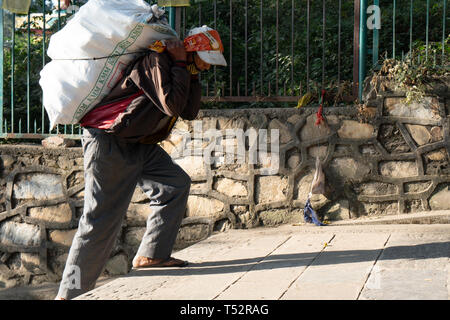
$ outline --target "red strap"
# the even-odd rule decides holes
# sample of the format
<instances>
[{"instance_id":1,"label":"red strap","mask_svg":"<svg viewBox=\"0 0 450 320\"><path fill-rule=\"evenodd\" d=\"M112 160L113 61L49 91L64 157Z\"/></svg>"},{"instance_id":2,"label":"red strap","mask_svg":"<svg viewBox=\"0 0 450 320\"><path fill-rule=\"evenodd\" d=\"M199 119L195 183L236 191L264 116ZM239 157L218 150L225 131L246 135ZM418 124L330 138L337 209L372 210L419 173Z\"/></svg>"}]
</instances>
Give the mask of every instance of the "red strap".
<instances>
[{"instance_id":1,"label":"red strap","mask_svg":"<svg viewBox=\"0 0 450 320\"><path fill-rule=\"evenodd\" d=\"M317 119L315 124L318 126L319 125L324 121L322 114L323 108L322 104L321 104L317 113L316 112Z\"/></svg>"},{"instance_id":2,"label":"red strap","mask_svg":"<svg viewBox=\"0 0 450 320\"><path fill-rule=\"evenodd\" d=\"M88 113L84 116L80 123L82 127L90 127L102 129L107 129L111 127L117 117L124 111L133 100L143 94L142 89L139 92L133 95L122 100L118 101L95 108Z\"/></svg>"},{"instance_id":3,"label":"red strap","mask_svg":"<svg viewBox=\"0 0 450 320\"><path fill-rule=\"evenodd\" d=\"M323 103L325 92L325 90L322 90L321 102L317 113L316 114L317 119L315 124L318 126L319 125L324 121L323 114L322 116L323 108Z\"/></svg>"}]
</instances>

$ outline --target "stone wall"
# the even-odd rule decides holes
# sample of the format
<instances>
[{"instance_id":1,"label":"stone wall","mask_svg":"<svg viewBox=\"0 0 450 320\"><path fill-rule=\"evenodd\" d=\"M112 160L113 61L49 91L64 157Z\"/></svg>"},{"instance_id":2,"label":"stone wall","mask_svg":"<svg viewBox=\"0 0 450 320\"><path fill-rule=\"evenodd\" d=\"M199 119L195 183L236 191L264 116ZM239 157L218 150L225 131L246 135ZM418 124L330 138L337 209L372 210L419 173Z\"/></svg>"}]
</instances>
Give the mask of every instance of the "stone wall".
<instances>
[{"instance_id":1,"label":"stone wall","mask_svg":"<svg viewBox=\"0 0 450 320\"><path fill-rule=\"evenodd\" d=\"M450 146L450 113L449 96L428 96L424 102L411 105L403 104L401 95L383 94L374 96L362 111L354 107L334 107L325 109L326 125L316 126L316 108L217 110L202 110L198 121L178 121L172 135L162 145L172 158L190 174L193 182L185 218L177 239L177 249L208 237L213 231L223 231L229 228L248 228L303 221L303 209L314 174L316 156L321 160L327 181L325 195L313 195L312 204L321 217L328 220L350 219L370 215L383 215L431 210L450 209L450 166L449 162ZM34 145L0 145L1 190L0 213L0 288L60 280L67 255L83 206L83 160L81 148L46 148ZM137 188L124 221L117 244L105 269L106 276L127 273L144 231L146 218L150 212L145 195ZM251 154L256 154L256 161L250 161ZM245 159L239 158L243 150Z\"/></svg>"}]
</instances>

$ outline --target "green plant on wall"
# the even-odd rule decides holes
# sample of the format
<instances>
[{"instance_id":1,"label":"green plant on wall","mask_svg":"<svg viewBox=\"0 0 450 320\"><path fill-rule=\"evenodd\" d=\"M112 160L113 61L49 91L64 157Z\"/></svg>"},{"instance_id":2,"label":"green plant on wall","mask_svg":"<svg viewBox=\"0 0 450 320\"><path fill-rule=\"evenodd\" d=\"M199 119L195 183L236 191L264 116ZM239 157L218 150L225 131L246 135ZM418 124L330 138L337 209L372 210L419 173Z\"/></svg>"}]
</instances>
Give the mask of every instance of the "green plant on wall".
<instances>
[{"instance_id":1,"label":"green plant on wall","mask_svg":"<svg viewBox=\"0 0 450 320\"><path fill-rule=\"evenodd\" d=\"M450 48L449 46L450 36L448 36L442 49L442 42L430 43L427 48L423 43L419 41L414 44L413 49L403 60L385 59L379 72L374 73L372 80L372 85L376 85L376 82L383 78L387 80L393 88L392 89L405 92L406 96L405 102L408 103L419 101L425 96L427 91L435 84L442 81L449 81L450 73L450 62L448 57L450 56ZM444 48L444 54L442 53Z\"/></svg>"}]
</instances>

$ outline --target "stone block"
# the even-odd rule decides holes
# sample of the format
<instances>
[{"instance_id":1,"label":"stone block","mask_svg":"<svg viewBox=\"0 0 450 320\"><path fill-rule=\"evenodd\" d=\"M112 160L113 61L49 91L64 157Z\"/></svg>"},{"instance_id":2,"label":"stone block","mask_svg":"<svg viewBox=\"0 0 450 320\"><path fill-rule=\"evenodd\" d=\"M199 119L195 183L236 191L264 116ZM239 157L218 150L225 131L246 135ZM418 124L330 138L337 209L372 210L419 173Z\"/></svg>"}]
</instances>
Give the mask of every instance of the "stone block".
<instances>
[{"instance_id":1,"label":"stone block","mask_svg":"<svg viewBox=\"0 0 450 320\"><path fill-rule=\"evenodd\" d=\"M426 156L430 161L442 161L446 159L447 158L447 154L446 150L442 148L443 149L441 149L427 153Z\"/></svg>"},{"instance_id":2,"label":"stone block","mask_svg":"<svg viewBox=\"0 0 450 320\"><path fill-rule=\"evenodd\" d=\"M198 176L202 176L206 175L205 165L204 162L204 158L201 156L188 156L183 158L177 159L173 161L180 166L189 176L193 177Z\"/></svg>"},{"instance_id":3,"label":"stone block","mask_svg":"<svg viewBox=\"0 0 450 320\"><path fill-rule=\"evenodd\" d=\"M301 121L302 119L301 115L295 114L291 116L287 119L287 122L292 123L290 124L294 125Z\"/></svg>"},{"instance_id":4,"label":"stone block","mask_svg":"<svg viewBox=\"0 0 450 320\"><path fill-rule=\"evenodd\" d=\"M278 173L280 166L280 154L275 152L271 153L267 152L259 151L257 155L256 164L261 170L261 173L267 175L273 175ZM254 162L254 160L249 160L249 162Z\"/></svg>"},{"instance_id":5,"label":"stone block","mask_svg":"<svg viewBox=\"0 0 450 320\"><path fill-rule=\"evenodd\" d=\"M53 230L48 233L48 240L55 243L55 244L66 247L70 247L73 239L77 230L78 229L73 229L71 230Z\"/></svg>"},{"instance_id":6,"label":"stone block","mask_svg":"<svg viewBox=\"0 0 450 320\"><path fill-rule=\"evenodd\" d=\"M302 217L301 212L296 210L290 211L286 209L280 209L282 210L275 209L277 210L269 210L260 212L258 216L260 221L263 226L273 226L290 223L297 223L303 220L303 215Z\"/></svg>"},{"instance_id":7,"label":"stone block","mask_svg":"<svg viewBox=\"0 0 450 320\"><path fill-rule=\"evenodd\" d=\"M255 222L251 213L247 211L248 212L243 213L238 216L238 220L243 228L249 228L254 227L255 223Z\"/></svg>"},{"instance_id":8,"label":"stone block","mask_svg":"<svg viewBox=\"0 0 450 320\"><path fill-rule=\"evenodd\" d=\"M432 97L426 97L420 102L413 102L409 104L405 103L403 98L393 98L390 97L385 99L384 105L386 114L392 116L403 117L407 117L430 120L441 120L441 116L439 114L439 103L437 99Z\"/></svg>"},{"instance_id":9,"label":"stone block","mask_svg":"<svg viewBox=\"0 0 450 320\"><path fill-rule=\"evenodd\" d=\"M288 187L288 178L279 176L261 176L257 178L255 189L256 193L256 203L267 203L281 201L285 201Z\"/></svg>"},{"instance_id":10,"label":"stone block","mask_svg":"<svg viewBox=\"0 0 450 320\"><path fill-rule=\"evenodd\" d=\"M176 242L178 247L182 247L188 244L206 239L210 233L210 228L208 224L200 223L195 224L190 224L182 226L178 232Z\"/></svg>"},{"instance_id":11,"label":"stone block","mask_svg":"<svg viewBox=\"0 0 450 320\"><path fill-rule=\"evenodd\" d=\"M2 168L6 169L10 169L14 163L15 161L14 157L13 157L9 155L0 155L1 165Z\"/></svg>"},{"instance_id":12,"label":"stone block","mask_svg":"<svg viewBox=\"0 0 450 320\"><path fill-rule=\"evenodd\" d=\"M266 116L264 114L256 113L258 114L254 114L250 115L249 120L250 123L253 128L257 130L266 128L267 124L268 121Z\"/></svg>"},{"instance_id":13,"label":"stone block","mask_svg":"<svg viewBox=\"0 0 450 320\"><path fill-rule=\"evenodd\" d=\"M74 161L76 166L83 166L84 164L84 158L82 157L77 157L79 158L75 158Z\"/></svg>"},{"instance_id":14,"label":"stone block","mask_svg":"<svg viewBox=\"0 0 450 320\"><path fill-rule=\"evenodd\" d=\"M148 217L151 213L151 210L148 204L130 204L126 214L126 220L127 224L132 225L145 225Z\"/></svg>"},{"instance_id":15,"label":"stone block","mask_svg":"<svg viewBox=\"0 0 450 320\"><path fill-rule=\"evenodd\" d=\"M70 188L79 185L84 185L84 172L82 171L74 171L74 172L70 174L67 178L67 188Z\"/></svg>"},{"instance_id":16,"label":"stone block","mask_svg":"<svg viewBox=\"0 0 450 320\"><path fill-rule=\"evenodd\" d=\"M218 120L218 127L220 130L233 129L244 129L246 124L246 122L244 119L240 118L229 118L219 117Z\"/></svg>"},{"instance_id":17,"label":"stone block","mask_svg":"<svg viewBox=\"0 0 450 320\"><path fill-rule=\"evenodd\" d=\"M363 183L358 186L355 190L358 194L370 196L387 195L399 194L398 193L397 186L392 184L385 183L379 182L366 182L368 183Z\"/></svg>"},{"instance_id":18,"label":"stone block","mask_svg":"<svg viewBox=\"0 0 450 320\"><path fill-rule=\"evenodd\" d=\"M176 123L175 122L174 130L185 132L188 132L189 130L189 122L184 120L178 119Z\"/></svg>"},{"instance_id":19,"label":"stone block","mask_svg":"<svg viewBox=\"0 0 450 320\"><path fill-rule=\"evenodd\" d=\"M193 126L194 130L200 130L200 128L201 126L201 130L204 132L210 129L217 129L217 118L213 117L205 117L199 120L195 120L193 123Z\"/></svg>"},{"instance_id":20,"label":"stone block","mask_svg":"<svg viewBox=\"0 0 450 320\"><path fill-rule=\"evenodd\" d=\"M349 204L348 200L340 200L333 205L325 212L324 213L324 219L331 221L347 220L350 219L350 215Z\"/></svg>"},{"instance_id":21,"label":"stone block","mask_svg":"<svg viewBox=\"0 0 450 320\"><path fill-rule=\"evenodd\" d=\"M373 203L361 202L361 208L360 206L361 211L359 213L363 215L373 216L374 215L389 215L398 214L399 212L398 203L396 202L375 202Z\"/></svg>"},{"instance_id":22,"label":"stone block","mask_svg":"<svg viewBox=\"0 0 450 320\"><path fill-rule=\"evenodd\" d=\"M431 134L425 126L417 125L406 124L406 127L410 133L415 142L420 146L424 145L432 141L432 136Z\"/></svg>"},{"instance_id":23,"label":"stone block","mask_svg":"<svg viewBox=\"0 0 450 320\"><path fill-rule=\"evenodd\" d=\"M20 280L16 278L10 278L1 272L0 273L0 289L7 289L16 287L20 284Z\"/></svg>"},{"instance_id":24,"label":"stone block","mask_svg":"<svg viewBox=\"0 0 450 320\"><path fill-rule=\"evenodd\" d=\"M247 197L248 194L246 186L243 182L227 178L220 178L214 185L214 189L230 197Z\"/></svg>"},{"instance_id":25,"label":"stone block","mask_svg":"<svg viewBox=\"0 0 450 320\"><path fill-rule=\"evenodd\" d=\"M188 197L187 212L187 217L216 217L223 211L224 207L224 203L216 199L197 196L192 195Z\"/></svg>"},{"instance_id":26,"label":"stone block","mask_svg":"<svg viewBox=\"0 0 450 320\"><path fill-rule=\"evenodd\" d=\"M361 145L360 147L360 151L362 155L378 155L380 154L376 148L372 145Z\"/></svg>"},{"instance_id":27,"label":"stone block","mask_svg":"<svg viewBox=\"0 0 450 320\"><path fill-rule=\"evenodd\" d=\"M63 203L56 205L52 206L40 207L34 207L28 208L28 216L33 219L37 220L38 223L42 223L46 225L53 223L66 224L70 222L72 218L72 211L70 205L67 203Z\"/></svg>"},{"instance_id":28,"label":"stone block","mask_svg":"<svg viewBox=\"0 0 450 320\"><path fill-rule=\"evenodd\" d=\"M68 250L64 253L60 254L56 254L52 256L48 256L48 260L49 267L53 270L55 274L60 275L62 276L64 269L68 256Z\"/></svg>"},{"instance_id":29,"label":"stone block","mask_svg":"<svg viewBox=\"0 0 450 320\"><path fill-rule=\"evenodd\" d=\"M66 170L70 169L74 167L74 160L69 158L65 156L59 156L57 162L59 168Z\"/></svg>"},{"instance_id":30,"label":"stone block","mask_svg":"<svg viewBox=\"0 0 450 320\"><path fill-rule=\"evenodd\" d=\"M128 260L126 255L124 254L118 254L107 261L105 268L106 271L110 276L123 275L127 274L129 270L128 265Z\"/></svg>"},{"instance_id":31,"label":"stone block","mask_svg":"<svg viewBox=\"0 0 450 320\"><path fill-rule=\"evenodd\" d=\"M320 210L326 205L330 203L330 200L327 198L322 194L312 194L310 199L311 207L316 211Z\"/></svg>"},{"instance_id":32,"label":"stone block","mask_svg":"<svg viewBox=\"0 0 450 320\"><path fill-rule=\"evenodd\" d=\"M0 243L4 245L12 245L19 246L32 247L39 246L41 242L40 233L40 228L37 226L23 223L19 223L10 221L7 221L0 224Z\"/></svg>"},{"instance_id":33,"label":"stone block","mask_svg":"<svg viewBox=\"0 0 450 320\"><path fill-rule=\"evenodd\" d=\"M334 178L338 178L342 181L351 181L356 182L361 181L371 172L370 166L363 162L349 157L345 157L343 158L336 158L331 161L329 166L329 170L326 170L331 173Z\"/></svg>"},{"instance_id":34,"label":"stone block","mask_svg":"<svg viewBox=\"0 0 450 320\"><path fill-rule=\"evenodd\" d=\"M430 181L423 181L419 182L408 182L404 184L404 189L406 193L418 193L426 191L432 184L432 182Z\"/></svg>"},{"instance_id":35,"label":"stone block","mask_svg":"<svg viewBox=\"0 0 450 320\"><path fill-rule=\"evenodd\" d=\"M222 219L220 220L215 222L214 226L213 231L218 232L225 232L230 229L232 228L232 224L229 219Z\"/></svg>"},{"instance_id":36,"label":"stone block","mask_svg":"<svg viewBox=\"0 0 450 320\"><path fill-rule=\"evenodd\" d=\"M124 234L124 243L136 249L139 247L139 246L145 233L146 229L145 227L130 227L132 228L127 228Z\"/></svg>"},{"instance_id":37,"label":"stone block","mask_svg":"<svg viewBox=\"0 0 450 320\"><path fill-rule=\"evenodd\" d=\"M298 152L296 152L292 154L288 157L287 164L288 168L293 169L297 167L300 164L301 160L301 154Z\"/></svg>"},{"instance_id":38,"label":"stone block","mask_svg":"<svg viewBox=\"0 0 450 320\"><path fill-rule=\"evenodd\" d=\"M269 123L269 127L268 128L269 132L272 130L279 130L279 140L281 144L285 144L289 142L293 139L287 126L280 122L278 119L274 119Z\"/></svg>"},{"instance_id":39,"label":"stone block","mask_svg":"<svg viewBox=\"0 0 450 320\"><path fill-rule=\"evenodd\" d=\"M313 158L317 158L318 157L322 160L326 158L327 153L328 149L328 146L313 146L309 148L308 149L308 155Z\"/></svg>"},{"instance_id":40,"label":"stone block","mask_svg":"<svg viewBox=\"0 0 450 320\"><path fill-rule=\"evenodd\" d=\"M58 136L51 136L42 140L42 145L46 148L67 148L75 146L75 142L73 139L69 139Z\"/></svg>"},{"instance_id":41,"label":"stone block","mask_svg":"<svg viewBox=\"0 0 450 320\"><path fill-rule=\"evenodd\" d=\"M133 203L137 203L145 201L149 199L147 195L144 193L140 187L136 187L136 188L133 194L131 201Z\"/></svg>"},{"instance_id":42,"label":"stone block","mask_svg":"<svg viewBox=\"0 0 450 320\"><path fill-rule=\"evenodd\" d=\"M161 142L161 147L170 155L181 155L184 149L184 144L183 146L184 141L188 142L187 141L186 137L189 135L189 131L181 132L177 130L173 130L172 132L167 139Z\"/></svg>"},{"instance_id":43,"label":"stone block","mask_svg":"<svg viewBox=\"0 0 450 320\"><path fill-rule=\"evenodd\" d=\"M431 128L430 133L432 137L432 141L434 142L443 140L443 130L439 127L436 126Z\"/></svg>"},{"instance_id":44,"label":"stone block","mask_svg":"<svg viewBox=\"0 0 450 320\"><path fill-rule=\"evenodd\" d=\"M22 253L20 254L21 264L21 269L23 269L23 271L27 271L33 273L42 273L42 271L40 268L40 259L39 254L33 253Z\"/></svg>"},{"instance_id":45,"label":"stone block","mask_svg":"<svg viewBox=\"0 0 450 320\"><path fill-rule=\"evenodd\" d=\"M80 190L80 191L74 194L73 195L72 197L76 199L83 199L84 197L84 190Z\"/></svg>"},{"instance_id":46,"label":"stone block","mask_svg":"<svg viewBox=\"0 0 450 320\"><path fill-rule=\"evenodd\" d=\"M387 124L383 124L379 126L379 131L378 140L388 152L393 154L396 153L403 153L411 151L410 146L406 142L402 134L396 125Z\"/></svg>"},{"instance_id":47,"label":"stone block","mask_svg":"<svg viewBox=\"0 0 450 320\"><path fill-rule=\"evenodd\" d=\"M303 203L306 203L309 194L311 190L311 185L314 175L315 174L311 173L301 177L299 181L297 183L296 189L296 193L294 196L295 200L299 200Z\"/></svg>"},{"instance_id":48,"label":"stone block","mask_svg":"<svg viewBox=\"0 0 450 320\"><path fill-rule=\"evenodd\" d=\"M450 208L450 191L448 187L449 186L446 186L432 196L429 200L429 204L432 210L449 210Z\"/></svg>"},{"instance_id":49,"label":"stone block","mask_svg":"<svg viewBox=\"0 0 450 320\"><path fill-rule=\"evenodd\" d=\"M392 177L394 178L413 177L418 175L418 170L416 162L410 161L387 161L379 163L380 174L383 176Z\"/></svg>"},{"instance_id":50,"label":"stone block","mask_svg":"<svg viewBox=\"0 0 450 320\"><path fill-rule=\"evenodd\" d=\"M345 139L371 139L374 133L374 129L373 125L365 123L360 123L356 121L352 120L343 120L340 128L337 133L340 138Z\"/></svg>"},{"instance_id":51,"label":"stone block","mask_svg":"<svg viewBox=\"0 0 450 320\"><path fill-rule=\"evenodd\" d=\"M300 133L300 137L301 141L305 141L314 140L326 137L330 135L331 131L329 127L324 125L318 126L314 123L316 123L316 115L314 114L307 117L305 125L301 128Z\"/></svg>"},{"instance_id":52,"label":"stone block","mask_svg":"<svg viewBox=\"0 0 450 320\"><path fill-rule=\"evenodd\" d=\"M192 182L190 190L192 191L207 192L208 188L209 188L209 184L206 182Z\"/></svg>"},{"instance_id":53,"label":"stone block","mask_svg":"<svg viewBox=\"0 0 450 320\"><path fill-rule=\"evenodd\" d=\"M63 187L60 176L55 174L41 173L27 173L23 174L16 175L16 180L14 184L13 191L13 197L16 199L29 199L42 200L51 199L64 196Z\"/></svg>"}]
</instances>

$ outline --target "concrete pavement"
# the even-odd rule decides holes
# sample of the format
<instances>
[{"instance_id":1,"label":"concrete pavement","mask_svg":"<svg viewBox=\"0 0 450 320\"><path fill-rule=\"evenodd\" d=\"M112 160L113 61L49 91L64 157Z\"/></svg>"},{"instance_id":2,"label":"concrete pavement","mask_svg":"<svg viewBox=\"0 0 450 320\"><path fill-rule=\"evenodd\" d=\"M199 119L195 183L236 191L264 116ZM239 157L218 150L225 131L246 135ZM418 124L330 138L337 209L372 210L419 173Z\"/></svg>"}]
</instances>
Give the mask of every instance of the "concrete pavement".
<instances>
[{"instance_id":1,"label":"concrete pavement","mask_svg":"<svg viewBox=\"0 0 450 320\"><path fill-rule=\"evenodd\" d=\"M133 270L127 275L107 283L77 298L83 300L99 299L142 300L298 300L309 299L361 300L374 299L378 300L423 299L450 300L450 224L401 224L355 225L331 225L320 227L309 225L285 225L275 228L259 228L247 230L232 230L216 234L201 242L175 253L174 257L187 260L191 263L186 268L158 268Z\"/></svg>"}]
</instances>

